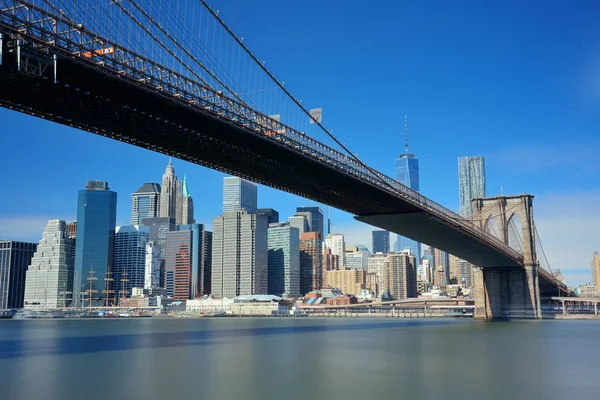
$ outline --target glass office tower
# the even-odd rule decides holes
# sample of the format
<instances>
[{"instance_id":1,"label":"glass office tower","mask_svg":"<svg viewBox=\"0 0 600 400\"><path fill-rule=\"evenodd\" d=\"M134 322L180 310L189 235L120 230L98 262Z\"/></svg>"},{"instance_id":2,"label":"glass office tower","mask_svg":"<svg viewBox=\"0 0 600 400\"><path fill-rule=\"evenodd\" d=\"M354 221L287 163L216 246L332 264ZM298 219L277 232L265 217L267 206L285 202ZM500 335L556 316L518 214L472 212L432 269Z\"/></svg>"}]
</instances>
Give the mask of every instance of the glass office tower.
<instances>
[{"instance_id":1,"label":"glass office tower","mask_svg":"<svg viewBox=\"0 0 600 400\"><path fill-rule=\"evenodd\" d=\"M78 196L76 245L74 282L73 287L73 297L76 305L82 305L82 293L85 294L85 304L89 305L89 298L93 298L92 304L103 304L105 287L108 269L112 269L116 220L117 193L109 190L108 183L100 181L88 181L85 189L80 191ZM90 297L90 283L92 292Z\"/></svg>"}]
</instances>

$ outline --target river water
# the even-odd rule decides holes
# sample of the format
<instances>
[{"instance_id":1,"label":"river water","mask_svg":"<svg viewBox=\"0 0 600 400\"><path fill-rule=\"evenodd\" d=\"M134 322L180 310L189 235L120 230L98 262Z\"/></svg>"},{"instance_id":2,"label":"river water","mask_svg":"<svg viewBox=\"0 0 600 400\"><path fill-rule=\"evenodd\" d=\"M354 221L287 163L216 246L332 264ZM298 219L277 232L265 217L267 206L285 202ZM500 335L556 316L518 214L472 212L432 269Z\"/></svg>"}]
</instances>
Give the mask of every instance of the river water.
<instances>
[{"instance_id":1,"label":"river water","mask_svg":"<svg viewBox=\"0 0 600 400\"><path fill-rule=\"evenodd\" d=\"M88 320L0 320L0 399L77 399L166 399L238 399L243 400L266 399L549 399L599 398L600 390L600 321L535 321L488 323L470 320L344 319L336 318L258 319L225 318L185 319L146 318L142 319Z\"/></svg>"}]
</instances>

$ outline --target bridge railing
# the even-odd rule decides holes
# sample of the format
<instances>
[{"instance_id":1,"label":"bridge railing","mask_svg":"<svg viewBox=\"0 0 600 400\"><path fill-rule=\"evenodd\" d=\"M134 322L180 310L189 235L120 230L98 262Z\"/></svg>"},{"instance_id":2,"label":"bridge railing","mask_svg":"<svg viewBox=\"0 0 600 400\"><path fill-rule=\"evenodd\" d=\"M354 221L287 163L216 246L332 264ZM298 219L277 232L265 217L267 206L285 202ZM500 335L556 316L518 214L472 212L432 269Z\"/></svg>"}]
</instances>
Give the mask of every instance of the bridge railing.
<instances>
[{"instance_id":1,"label":"bridge railing","mask_svg":"<svg viewBox=\"0 0 600 400\"><path fill-rule=\"evenodd\" d=\"M494 246L516 260L521 260L522 256L500 240L464 218L386 175L372 169L355 159L311 138L302 132L269 117L213 89L130 50L107 38L88 31L85 27L30 2L22 0L0 0L0 27L10 30L17 41L16 46L25 46L19 42L30 40L36 51L70 59L113 77L138 86L183 105L227 122L266 139L274 141L364 181L427 210L447 223L464 230L482 241Z\"/></svg>"}]
</instances>

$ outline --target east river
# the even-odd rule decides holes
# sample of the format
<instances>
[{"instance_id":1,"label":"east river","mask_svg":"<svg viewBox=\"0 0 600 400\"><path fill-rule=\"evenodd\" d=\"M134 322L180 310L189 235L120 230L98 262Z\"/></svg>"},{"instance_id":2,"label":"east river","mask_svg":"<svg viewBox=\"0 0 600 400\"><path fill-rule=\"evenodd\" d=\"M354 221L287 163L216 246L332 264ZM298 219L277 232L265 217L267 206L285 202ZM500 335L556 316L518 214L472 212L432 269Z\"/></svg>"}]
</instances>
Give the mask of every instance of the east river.
<instances>
[{"instance_id":1,"label":"east river","mask_svg":"<svg viewBox=\"0 0 600 400\"><path fill-rule=\"evenodd\" d=\"M143 318L139 319L51 320L0 320L0 399L20 400L51 399L69 400L116 399L196 399L235 400L282 399L560 399L597 398L600 394L600 321L535 321L488 323L469 320L433 320L337 318L278 318L266 319L218 318L208 319Z\"/></svg>"}]
</instances>

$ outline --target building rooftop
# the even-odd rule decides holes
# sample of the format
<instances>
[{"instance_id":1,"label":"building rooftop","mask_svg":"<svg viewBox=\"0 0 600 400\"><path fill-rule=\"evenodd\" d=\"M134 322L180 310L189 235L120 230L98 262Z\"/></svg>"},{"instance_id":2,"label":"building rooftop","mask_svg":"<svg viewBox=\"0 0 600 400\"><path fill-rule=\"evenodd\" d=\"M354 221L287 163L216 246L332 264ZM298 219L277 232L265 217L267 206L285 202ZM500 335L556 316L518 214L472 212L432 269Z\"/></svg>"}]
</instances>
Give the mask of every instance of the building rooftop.
<instances>
[{"instance_id":1,"label":"building rooftop","mask_svg":"<svg viewBox=\"0 0 600 400\"><path fill-rule=\"evenodd\" d=\"M274 295L241 295L234 298L234 302L273 302L282 300L282 298Z\"/></svg>"},{"instance_id":2,"label":"building rooftop","mask_svg":"<svg viewBox=\"0 0 600 400\"><path fill-rule=\"evenodd\" d=\"M156 193L160 193L161 189L160 185L157 183L145 183L133 194L139 194Z\"/></svg>"}]
</instances>

